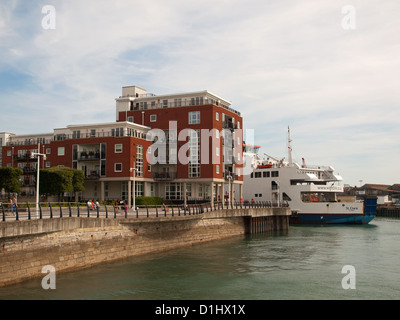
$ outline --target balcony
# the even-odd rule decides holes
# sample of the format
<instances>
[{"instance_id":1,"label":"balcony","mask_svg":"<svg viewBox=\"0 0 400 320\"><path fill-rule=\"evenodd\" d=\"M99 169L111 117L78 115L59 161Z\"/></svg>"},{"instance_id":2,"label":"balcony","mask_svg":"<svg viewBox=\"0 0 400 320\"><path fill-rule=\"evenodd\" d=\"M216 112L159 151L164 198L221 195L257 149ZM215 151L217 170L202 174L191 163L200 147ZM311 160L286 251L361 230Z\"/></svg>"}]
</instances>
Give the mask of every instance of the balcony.
<instances>
[{"instance_id":1,"label":"balcony","mask_svg":"<svg viewBox=\"0 0 400 320\"><path fill-rule=\"evenodd\" d=\"M153 179L157 181L168 181L176 179L177 175L177 173L175 172L154 172L153 175Z\"/></svg>"},{"instance_id":2,"label":"balcony","mask_svg":"<svg viewBox=\"0 0 400 320\"><path fill-rule=\"evenodd\" d=\"M237 129L237 125L230 121L225 121L222 123L222 127L225 129Z\"/></svg>"},{"instance_id":3,"label":"balcony","mask_svg":"<svg viewBox=\"0 0 400 320\"><path fill-rule=\"evenodd\" d=\"M22 154L16 155L14 156L14 160L19 161L37 161L37 156L31 157L30 153L26 153L28 154Z\"/></svg>"},{"instance_id":4,"label":"balcony","mask_svg":"<svg viewBox=\"0 0 400 320\"><path fill-rule=\"evenodd\" d=\"M95 152L90 151L88 152L83 151L78 154L78 160L83 161L99 161L101 157L100 153L99 151Z\"/></svg>"},{"instance_id":5,"label":"balcony","mask_svg":"<svg viewBox=\"0 0 400 320\"><path fill-rule=\"evenodd\" d=\"M22 168L22 169L24 173L34 173L38 170L36 168L32 167L26 167Z\"/></svg>"},{"instance_id":6,"label":"balcony","mask_svg":"<svg viewBox=\"0 0 400 320\"><path fill-rule=\"evenodd\" d=\"M229 171L225 171L223 174L223 176L227 181L230 180L234 181L235 180L239 180L239 178L237 174L233 174L233 173ZM228 178L231 177L231 179Z\"/></svg>"},{"instance_id":7,"label":"balcony","mask_svg":"<svg viewBox=\"0 0 400 320\"><path fill-rule=\"evenodd\" d=\"M192 106L215 105L221 107L231 112L241 116L241 113L234 109L214 99L206 97L195 97L193 98L162 99L158 100L152 99L140 100L133 105L131 105L130 111L144 110L159 109L167 108L184 107ZM141 98L154 98L158 96L152 95L145 97L138 97ZM127 98L132 96L120 96L120 98Z\"/></svg>"},{"instance_id":8,"label":"balcony","mask_svg":"<svg viewBox=\"0 0 400 320\"><path fill-rule=\"evenodd\" d=\"M98 170L92 170L88 172L87 173L85 176L86 179L89 180L96 180L100 178L100 174Z\"/></svg>"}]
</instances>

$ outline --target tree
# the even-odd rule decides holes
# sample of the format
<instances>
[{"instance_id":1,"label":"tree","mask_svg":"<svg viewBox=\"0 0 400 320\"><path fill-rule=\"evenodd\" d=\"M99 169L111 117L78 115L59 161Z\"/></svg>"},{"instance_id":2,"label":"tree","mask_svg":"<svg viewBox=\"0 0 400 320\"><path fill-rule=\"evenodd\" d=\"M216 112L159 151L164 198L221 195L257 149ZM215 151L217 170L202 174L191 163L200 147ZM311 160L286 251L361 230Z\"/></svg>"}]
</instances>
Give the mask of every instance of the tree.
<instances>
[{"instance_id":1,"label":"tree","mask_svg":"<svg viewBox=\"0 0 400 320\"><path fill-rule=\"evenodd\" d=\"M17 193L21 192L21 188L22 184L20 181L20 178L23 173L23 172L20 168L2 167L0 169L0 190L4 188L5 191L9 193Z\"/></svg>"},{"instance_id":2,"label":"tree","mask_svg":"<svg viewBox=\"0 0 400 320\"><path fill-rule=\"evenodd\" d=\"M39 190L40 194L49 195L57 195L60 201L64 193L69 192L76 192L84 190L84 174L82 170L78 170L66 167L54 167L49 169L44 169L40 171L40 181Z\"/></svg>"}]
</instances>

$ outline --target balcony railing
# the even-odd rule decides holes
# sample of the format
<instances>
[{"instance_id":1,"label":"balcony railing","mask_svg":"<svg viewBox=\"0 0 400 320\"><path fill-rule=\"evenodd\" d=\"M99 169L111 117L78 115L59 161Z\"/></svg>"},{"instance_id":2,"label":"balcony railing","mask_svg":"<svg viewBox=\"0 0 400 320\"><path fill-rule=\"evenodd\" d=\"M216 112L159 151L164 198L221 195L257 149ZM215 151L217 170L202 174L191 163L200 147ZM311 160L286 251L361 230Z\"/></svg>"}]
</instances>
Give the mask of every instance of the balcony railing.
<instances>
[{"instance_id":1,"label":"balcony railing","mask_svg":"<svg viewBox=\"0 0 400 320\"><path fill-rule=\"evenodd\" d=\"M236 174L231 173L233 172L227 171L223 173L223 175L226 181L227 180L239 180L239 176Z\"/></svg>"},{"instance_id":2,"label":"balcony railing","mask_svg":"<svg viewBox=\"0 0 400 320\"><path fill-rule=\"evenodd\" d=\"M173 180L176 179L177 175L177 173L175 172L154 172L153 175L152 174L154 180L163 181Z\"/></svg>"},{"instance_id":3,"label":"balcony railing","mask_svg":"<svg viewBox=\"0 0 400 320\"><path fill-rule=\"evenodd\" d=\"M182 99L175 101L167 100L169 101L159 101L161 102L155 101L138 101L131 107L130 111L143 110L160 109L164 108L183 107L194 106L215 105L223 108L231 112L241 116L241 113L236 110L231 108L212 99L202 98L198 100L193 100L189 98L187 99ZM120 98L125 98L129 96L120 97Z\"/></svg>"},{"instance_id":4,"label":"balcony railing","mask_svg":"<svg viewBox=\"0 0 400 320\"><path fill-rule=\"evenodd\" d=\"M85 178L89 180L95 180L100 178L100 172L97 170L91 170L93 171L89 171L86 175Z\"/></svg>"},{"instance_id":5,"label":"balcony railing","mask_svg":"<svg viewBox=\"0 0 400 320\"><path fill-rule=\"evenodd\" d=\"M19 155L14 155L14 160L19 161L37 161L37 156L30 157L32 156L29 154L21 154Z\"/></svg>"},{"instance_id":6,"label":"balcony railing","mask_svg":"<svg viewBox=\"0 0 400 320\"><path fill-rule=\"evenodd\" d=\"M230 121L224 121L223 124L222 123L224 129L237 129L237 125Z\"/></svg>"},{"instance_id":7,"label":"balcony railing","mask_svg":"<svg viewBox=\"0 0 400 320\"><path fill-rule=\"evenodd\" d=\"M99 161L100 159L100 152L80 152L82 153L78 154L78 160L85 161Z\"/></svg>"},{"instance_id":8,"label":"balcony railing","mask_svg":"<svg viewBox=\"0 0 400 320\"><path fill-rule=\"evenodd\" d=\"M134 137L144 139L146 139L146 133L141 131L133 130L124 130L122 135L112 131L105 132L87 133L80 133L80 135L74 134L73 133L67 134L56 134L50 139L46 139L45 141L38 141L38 139L31 139L23 141L21 140L10 141L5 145L10 146L37 146L39 142L42 144L49 144L53 141L61 141L75 139L101 138L106 137ZM118 123L116 123L116 127L118 127Z\"/></svg>"}]
</instances>

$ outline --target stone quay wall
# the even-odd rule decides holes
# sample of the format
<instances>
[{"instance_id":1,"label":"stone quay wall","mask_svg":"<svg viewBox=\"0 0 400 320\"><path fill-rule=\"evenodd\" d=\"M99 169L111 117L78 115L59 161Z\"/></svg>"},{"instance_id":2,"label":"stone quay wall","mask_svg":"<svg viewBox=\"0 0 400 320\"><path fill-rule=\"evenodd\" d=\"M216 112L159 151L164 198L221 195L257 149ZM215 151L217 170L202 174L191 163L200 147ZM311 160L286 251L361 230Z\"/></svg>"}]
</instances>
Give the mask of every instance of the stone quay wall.
<instances>
[{"instance_id":1,"label":"stone quay wall","mask_svg":"<svg viewBox=\"0 0 400 320\"><path fill-rule=\"evenodd\" d=\"M0 287L17 283L25 280L46 276L42 272L42 268L49 265L53 266L57 273L77 270L90 267L100 263L108 262L129 257L164 251L245 234L288 229L289 223L290 208L248 208L242 209L219 210L203 214L187 216L136 218L121 219L73 217L5 222L0 222Z\"/></svg>"}]
</instances>

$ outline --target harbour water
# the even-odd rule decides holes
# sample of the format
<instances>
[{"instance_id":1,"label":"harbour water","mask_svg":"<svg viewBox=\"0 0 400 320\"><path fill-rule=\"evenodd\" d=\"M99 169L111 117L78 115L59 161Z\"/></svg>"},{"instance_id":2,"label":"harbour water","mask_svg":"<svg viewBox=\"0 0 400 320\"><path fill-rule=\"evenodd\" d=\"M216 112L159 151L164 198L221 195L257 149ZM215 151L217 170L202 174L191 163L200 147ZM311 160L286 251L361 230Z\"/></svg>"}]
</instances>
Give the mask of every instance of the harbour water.
<instances>
[{"instance_id":1,"label":"harbour water","mask_svg":"<svg viewBox=\"0 0 400 320\"><path fill-rule=\"evenodd\" d=\"M348 226L291 226L289 231L253 236L234 237L227 240L199 245L158 254L136 257L97 266L82 271L56 274L56 290L44 290L41 285L41 279L36 279L0 289L0 299L26 300L33 299L72 299L95 300L99 299L160 300L278 300L295 299L309 300L320 299L387 299L396 300L400 298L400 219L392 218L377 218L368 225ZM342 273L343 266L353 266L355 273L355 289L343 289L342 281L346 274Z\"/></svg>"}]
</instances>

